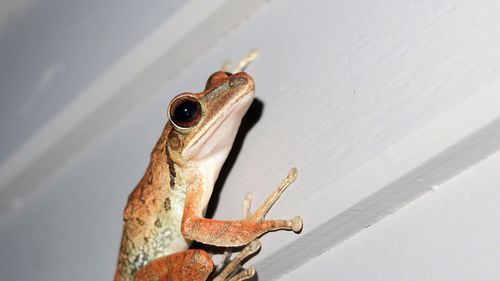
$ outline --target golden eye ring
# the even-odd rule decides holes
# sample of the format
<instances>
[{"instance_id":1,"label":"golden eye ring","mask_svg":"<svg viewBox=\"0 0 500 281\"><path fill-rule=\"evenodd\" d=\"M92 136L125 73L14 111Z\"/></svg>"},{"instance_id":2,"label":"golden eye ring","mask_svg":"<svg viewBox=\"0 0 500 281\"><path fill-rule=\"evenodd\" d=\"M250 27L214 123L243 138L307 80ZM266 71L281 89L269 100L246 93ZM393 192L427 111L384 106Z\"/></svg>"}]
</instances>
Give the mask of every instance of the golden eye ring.
<instances>
[{"instance_id":1,"label":"golden eye ring","mask_svg":"<svg viewBox=\"0 0 500 281\"><path fill-rule=\"evenodd\" d=\"M168 110L169 114L169 118L173 125L179 128L189 128L194 126L200 122L202 114L202 109L200 104L196 98L189 96L181 96L174 99L171 103Z\"/></svg>"}]
</instances>

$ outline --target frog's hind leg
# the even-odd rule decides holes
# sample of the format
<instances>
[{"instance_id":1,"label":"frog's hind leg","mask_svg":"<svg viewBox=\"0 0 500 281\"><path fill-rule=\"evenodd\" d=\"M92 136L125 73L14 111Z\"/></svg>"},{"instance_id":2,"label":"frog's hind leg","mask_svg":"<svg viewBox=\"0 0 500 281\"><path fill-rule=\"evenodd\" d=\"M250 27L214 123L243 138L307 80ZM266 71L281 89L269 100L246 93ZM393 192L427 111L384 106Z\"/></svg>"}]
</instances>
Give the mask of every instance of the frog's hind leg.
<instances>
[{"instance_id":1,"label":"frog's hind leg","mask_svg":"<svg viewBox=\"0 0 500 281\"><path fill-rule=\"evenodd\" d=\"M194 249L172 254L154 260L144 266L136 273L134 281L161 281L165 280L178 281L188 280L199 281L205 281L212 271L214 266L211 257L204 250Z\"/></svg>"},{"instance_id":2,"label":"frog's hind leg","mask_svg":"<svg viewBox=\"0 0 500 281\"><path fill-rule=\"evenodd\" d=\"M239 267L243 260L256 252L260 249L260 243L257 239L248 244L242 251L239 252L237 256L228 263L224 268L212 281L223 281L234 273ZM251 266L248 268L243 270L228 280L233 281L246 280L250 278L255 274L255 270L253 266Z\"/></svg>"}]
</instances>

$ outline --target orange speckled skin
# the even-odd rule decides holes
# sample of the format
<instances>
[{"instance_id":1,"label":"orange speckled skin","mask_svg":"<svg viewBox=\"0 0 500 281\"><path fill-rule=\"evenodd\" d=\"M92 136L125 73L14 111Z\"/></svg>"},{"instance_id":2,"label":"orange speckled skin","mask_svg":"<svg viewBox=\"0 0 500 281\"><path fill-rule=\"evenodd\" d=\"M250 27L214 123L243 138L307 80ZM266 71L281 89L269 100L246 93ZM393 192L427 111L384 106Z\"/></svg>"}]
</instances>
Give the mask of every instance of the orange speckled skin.
<instances>
[{"instance_id":1,"label":"orange speckled skin","mask_svg":"<svg viewBox=\"0 0 500 281\"><path fill-rule=\"evenodd\" d=\"M159 258L153 261L148 267L138 271L136 275L136 279L143 280L163 280L167 281L184 280L206 280L213 269L213 263L209 255L205 252L201 250L188 250L186 251Z\"/></svg>"},{"instance_id":2,"label":"orange speckled skin","mask_svg":"<svg viewBox=\"0 0 500 281\"><path fill-rule=\"evenodd\" d=\"M172 100L170 108L184 98L196 99L201 106L201 115L196 125L188 128L180 127L169 120L152 152L149 165L140 181L130 195L124 213L124 222L122 239L114 281L205 280L212 270L213 263L207 253L201 250L187 250L193 240L216 246L238 246L247 244L266 232L280 229L297 230L297 224L284 220L263 220L262 214L238 221L220 221L202 218L215 180L231 146L238 126L253 97L254 83L252 78L244 72L233 74L222 72L216 72L209 79L203 92L194 94L190 93L181 94ZM229 123L232 130L222 129L222 137L216 134L217 130ZM214 156L223 160L213 161Z\"/></svg>"}]
</instances>

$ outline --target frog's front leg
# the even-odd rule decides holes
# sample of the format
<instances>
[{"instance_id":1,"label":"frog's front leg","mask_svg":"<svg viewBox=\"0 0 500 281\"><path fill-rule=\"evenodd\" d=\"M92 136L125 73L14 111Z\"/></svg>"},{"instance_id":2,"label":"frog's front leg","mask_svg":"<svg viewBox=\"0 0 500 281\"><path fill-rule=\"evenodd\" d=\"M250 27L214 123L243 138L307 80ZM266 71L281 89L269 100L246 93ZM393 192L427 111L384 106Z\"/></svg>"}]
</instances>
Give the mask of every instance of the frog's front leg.
<instances>
[{"instance_id":1,"label":"frog's front leg","mask_svg":"<svg viewBox=\"0 0 500 281\"><path fill-rule=\"evenodd\" d=\"M298 233L302 227L302 220L299 216L289 220L264 220L264 217L269 210L282 193L297 177L297 170L293 168L288 175L278 187L256 211L249 217L243 220L231 221L226 221L207 219L199 216L202 212L202 207L201 203L203 192L201 187L194 185L189 186L187 191L183 216L182 220L181 231L186 238L210 245L230 247L231 246L241 246L249 243L266 232L277 230L292 230Z\"/></svg>"},{"instance_id":2,"label":"frog's front leg","mask_svg":"<svg viewBox=\"0 0 500 281\"><path fill-rule=\"evenodd\" d=\"M184 281L188 280L197 281L205 281L212 271L214 266L211 258L206 251L195 249L176 253L156 259L152 261L143 267L136 273L134 281L164 281L168 280L175 281Z\"/></svg>"},{"instance_id":3,"label":"frog's front leg","mask_svg":"<svg viewBox=\"0 0 500 281\"><path fill-rule=\"evenodd\" d=\"M227 249L224 254L222 270L217 274L213 281L223 281L227 279L227 277L233 275L241 265L242 261L259 250L261 246L259 240L254 240L249 244L241 251L237 255L235 258L226 263L226 262L231 254L231 251ZM248 268L241 271L230 279L230 281L237 280L245 280L249 279L254 276L255 272L255 268L252 266ZM250 217L250 208L252 197L252 193L247 193L244 199L243 206L244 219Z\"/></svg>"}]
</instances>

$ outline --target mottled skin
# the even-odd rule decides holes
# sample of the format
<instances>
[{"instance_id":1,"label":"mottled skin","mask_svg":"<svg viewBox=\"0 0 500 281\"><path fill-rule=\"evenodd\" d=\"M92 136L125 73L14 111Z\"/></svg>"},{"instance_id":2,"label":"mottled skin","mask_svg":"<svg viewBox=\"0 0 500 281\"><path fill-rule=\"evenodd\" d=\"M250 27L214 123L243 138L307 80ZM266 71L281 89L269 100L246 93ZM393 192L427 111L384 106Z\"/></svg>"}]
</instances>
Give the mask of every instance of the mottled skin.
<instances>
[{"instance_id":1,"label":"mottled skin","mask_svg":"<svg viewBox=\"0 0 500 281\"><path fill-rule=\"evenodd\" d=\"M203 93L184 93L173 99L169 107L169 113L181 102L187 99L195 99L202 106L199 118L192 124L180 126L170 118L152 152L149 165L144 175L129 197L124 213L123 233L117 268L114 281L191 280L206 280L213 268L213 262L207 253L201 250L187 250L193 240L216 246L238 246L247 245L265 232L282 229L300 231L303 222L298 217L291 220L264 220L264 216L284 188L276 195L249 217L238 221L222 221L203 218L215 181L231 147L242 117L253 99L254 83L252 78L244 72L233 74L222 72L215 72L209 79Z\"/></svg>"}]
</instances>

